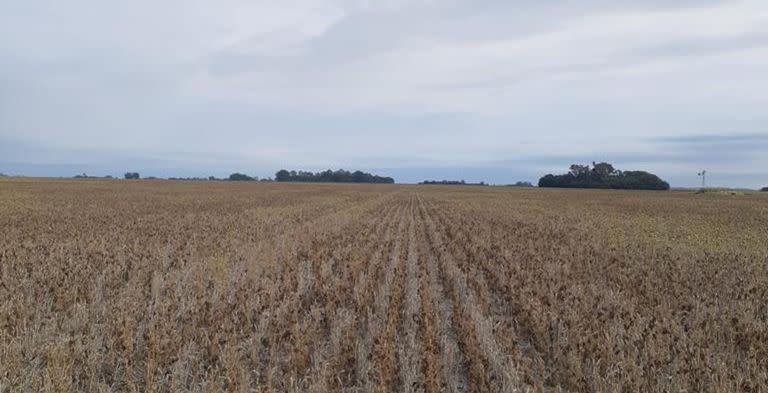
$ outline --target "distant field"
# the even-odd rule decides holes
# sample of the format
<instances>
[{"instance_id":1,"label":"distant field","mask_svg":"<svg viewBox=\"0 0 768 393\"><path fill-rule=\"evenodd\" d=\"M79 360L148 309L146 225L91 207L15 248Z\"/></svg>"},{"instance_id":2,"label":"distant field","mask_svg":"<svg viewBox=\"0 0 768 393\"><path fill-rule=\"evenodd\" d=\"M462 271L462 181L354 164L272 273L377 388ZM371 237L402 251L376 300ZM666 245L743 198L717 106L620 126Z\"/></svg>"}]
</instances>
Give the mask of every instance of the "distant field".
<instances>
[{"instance_id":1,"label":"distant field","mask_svg":"<svg viewBox=\"0 0 768 393\"><path fill-rule=\"evenodd\" d=\"M282 184L268 183L71 180L0 179L0 391L350 391L755 392L768 391L768 195L745 195L436 186Z\"/></svg>"}]
</instances>

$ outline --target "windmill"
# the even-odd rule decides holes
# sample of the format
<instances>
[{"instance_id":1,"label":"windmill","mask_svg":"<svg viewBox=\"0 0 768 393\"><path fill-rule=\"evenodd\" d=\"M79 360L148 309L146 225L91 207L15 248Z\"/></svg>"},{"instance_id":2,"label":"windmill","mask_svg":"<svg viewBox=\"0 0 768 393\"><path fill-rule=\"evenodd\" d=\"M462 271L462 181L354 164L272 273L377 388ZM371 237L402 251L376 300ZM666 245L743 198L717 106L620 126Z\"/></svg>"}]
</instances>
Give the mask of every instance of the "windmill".
<instances>
[{"instance_id":1,"label":"windmill","mask_svg":"<svg viewBox=\"0 0 768 393\"><path fill-rule=\"evenodd\" d=\"M702 171L698 173L698 177L699 175L702 179L702 188L703 190L706 186L706 170L702 170Z\"/></svg>"}]
</instances>

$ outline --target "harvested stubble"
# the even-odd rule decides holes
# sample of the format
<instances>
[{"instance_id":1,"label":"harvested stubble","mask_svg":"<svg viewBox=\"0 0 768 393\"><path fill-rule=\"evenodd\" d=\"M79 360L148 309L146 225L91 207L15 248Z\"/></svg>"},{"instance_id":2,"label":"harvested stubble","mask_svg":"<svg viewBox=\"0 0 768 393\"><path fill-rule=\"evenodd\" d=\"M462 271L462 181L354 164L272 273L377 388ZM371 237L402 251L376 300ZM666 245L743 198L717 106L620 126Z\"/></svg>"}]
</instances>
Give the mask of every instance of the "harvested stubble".
<instances>
[{"instance_id":1,"label":"harvested stubble","mask_svg":"<svg viewBox=\"0 0 768 393\"><path fill-rule=\"evenodd\" d=\"M737 197L711 194L369 185L317 185L205 182L81 181L3 179L0 188L0 391L425 391L537 391L760 392L768 389L768 197L749 193Z\"/></svg>"}]
</instances>

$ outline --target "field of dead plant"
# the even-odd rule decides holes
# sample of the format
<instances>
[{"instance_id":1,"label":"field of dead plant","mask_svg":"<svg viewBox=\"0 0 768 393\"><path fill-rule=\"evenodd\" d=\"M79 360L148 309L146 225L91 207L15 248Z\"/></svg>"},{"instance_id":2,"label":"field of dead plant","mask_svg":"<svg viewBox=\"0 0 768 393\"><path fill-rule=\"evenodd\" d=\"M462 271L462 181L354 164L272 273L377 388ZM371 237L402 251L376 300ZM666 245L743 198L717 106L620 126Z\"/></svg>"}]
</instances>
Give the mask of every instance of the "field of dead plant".
<instances>
[{"instance_id":1,"label":"field of dead plant","mask_svg":"<svg viewBox=\"0 0 768 393\"><path fill-rule=\"evenodd\" d=\"M69 180L32 180L0 178L0 391L182 392L186 391L399 392L768 392L768 198L764 194L722 195L676 192L639 192L427 186L282 184L269 183Z\"/></svg>"}]
</instances>

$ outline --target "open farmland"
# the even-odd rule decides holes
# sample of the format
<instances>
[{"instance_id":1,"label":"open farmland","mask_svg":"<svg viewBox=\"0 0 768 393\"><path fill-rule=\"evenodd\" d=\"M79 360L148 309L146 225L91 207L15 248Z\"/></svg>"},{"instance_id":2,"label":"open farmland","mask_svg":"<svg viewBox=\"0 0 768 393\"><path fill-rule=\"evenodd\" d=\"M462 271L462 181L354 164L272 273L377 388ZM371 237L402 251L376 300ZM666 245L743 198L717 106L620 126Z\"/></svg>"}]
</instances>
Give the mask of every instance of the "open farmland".
<instances>
[{"instance_id":1,"label":"open farmland","mask_svg":"<svg viewBox=\"0 0 768 393\"><path fill-rule=\"evenodd\" d=\"M428 186L287 184L267 183L0 179L0 391L325 391L504 392L528 391L611 392L768 392L768 196L755 194L744 195Z\"/></svg>"}]
</instances>

